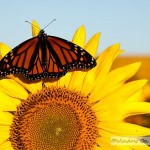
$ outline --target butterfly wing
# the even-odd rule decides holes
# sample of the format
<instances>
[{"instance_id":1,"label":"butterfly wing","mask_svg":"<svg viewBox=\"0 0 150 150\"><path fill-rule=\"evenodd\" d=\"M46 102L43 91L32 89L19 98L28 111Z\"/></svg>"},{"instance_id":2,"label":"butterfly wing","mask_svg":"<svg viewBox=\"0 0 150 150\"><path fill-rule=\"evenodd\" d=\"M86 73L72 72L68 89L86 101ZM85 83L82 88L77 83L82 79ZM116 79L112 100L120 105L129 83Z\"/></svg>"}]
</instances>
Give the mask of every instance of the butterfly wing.
<instances>
[{"instance_id":1,"label":"butterfly wing","mask_svg":"<svg viewBox=\"0 0 150 150\"><path fill-rule=\"evenodd\" d=\"M47 43L46 46L46 59L47 57L46 62L46 71L45 73L47 77L52 78L58 78L66 74L68 70L66 69L64 69L60 68L60 66L59 62L58 57L55 57L52 51L53 51L54 48L53 47L49 47L49 43Z\"/></svg>"},{"instance_id":2,"label":"butterfly wing","mask_svg":"<svg viewBox=\"0 0 150 150\"><path fill-rule=\"evenodd\" d=\"M49 50L46 46L45 36L42 35L40 39L39 37L32 38L22 43L13 49L6 55L4 56L0 62L0 75L1 77L4 76L11 74L22 74L28 78L26 79L33 80L38 80L46 77L53 78L57 78L62 76L68 71L63 69L59 67L59 65L56 58L56 61L53 56ZM49 68L45 68L47 61L48 63Z\"/></svg>"},{"instance_id":3,"label":"butterfly wing","mask_svg":"<svg viewBox=\"0 0 150 150\"><path fill-rule=\"evenodd\" d=\"M0 62L0 76L5 76L11 74L24 74L29 80L32 76L36 75L35 76L41 75L43 73L42 62L42 54L40 46L38 40L37 36L36 38L32 38L22 43L13 49L6 55L4 56Z\"/></svg>"},{"instance_id":4,"label":"butterfly wing","mask_svg":"<svg viewBox=\"0 0 150 150\"><path fill-rule=\"evenodd\" d=\"M94 58L87 52L80 47L73 43L58 37L51 36L47 36L44 32L45 31L41 30L40 34L36 37L30 39L22 43L13 49L6 55L4 56L0 62L0 76L5 76L11 74L22 74L28 78L30 80L36 80L41 79L46 77L53 78L58 78L66 74L70 69L77 68L87 68L85 69L93 68L96 64L96 62Z\"/></svg>"},{"instance_id":5,"label":"butterfly wing","mask_svg":"<svg viewBox=\"0 0 150 150\"><path fill-rule=\"evenodd\" d=\"M48 58L47 63L48 72L49 72L51 64L50 61L55 60L56 63L57 61L57 66L62 69L66 71L66 72L71 69L76 68L83 68L87 69L92 68L96 66L96 62L94 58L86 51L77 45L71 42L61 38L52 36L47 36L46 42L47 48L47 55L51 55L52 56L51 58L47 57Z\"/></svg>"}]
</instances>

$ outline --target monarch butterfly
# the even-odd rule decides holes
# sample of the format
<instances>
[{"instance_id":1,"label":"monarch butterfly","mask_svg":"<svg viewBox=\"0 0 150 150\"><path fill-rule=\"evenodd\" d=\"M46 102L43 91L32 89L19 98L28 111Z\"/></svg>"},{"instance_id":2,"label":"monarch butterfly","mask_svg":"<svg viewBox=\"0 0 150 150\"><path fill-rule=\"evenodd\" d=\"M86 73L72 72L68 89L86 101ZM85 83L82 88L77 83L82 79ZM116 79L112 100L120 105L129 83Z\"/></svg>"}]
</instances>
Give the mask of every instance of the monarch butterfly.
<instances>
[{"instance_id":1,"label":"monarch butterfly","mask_svg":"<svg viewBox=\"0 0 150 150\"><path fill-rule=\"evenodd\" d=\"M29 80L39 80L46 77L51 78L58 78L66 74L70 69L79 68L83 68L87 69L92 68L96 66L96 62L94 58L87 52L83 49L77 45L71 42L61 38L53 36L46 35L44 31L45 30L40 30L38 36L32 38L25 41L13 49L7 54L4 56L0 62L0 77L5 76L11 74L22 74Z\"/></svg>"}]
</instances>

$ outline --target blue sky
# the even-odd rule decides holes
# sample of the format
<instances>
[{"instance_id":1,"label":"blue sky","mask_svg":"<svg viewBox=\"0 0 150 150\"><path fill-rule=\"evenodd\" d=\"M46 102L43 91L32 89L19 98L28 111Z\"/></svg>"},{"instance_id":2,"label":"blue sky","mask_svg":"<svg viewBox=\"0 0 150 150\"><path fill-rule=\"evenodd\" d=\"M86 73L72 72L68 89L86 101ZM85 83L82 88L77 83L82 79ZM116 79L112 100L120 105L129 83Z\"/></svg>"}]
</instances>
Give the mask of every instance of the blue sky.
<instances>
[{"instance_id":1,"label":"blue sky","mask_svg":"<svg viewBox=\"0 0 150 150\"><path fill-rule=\"evenodd\" d=\"M125 55L150 55L150 0L86 0L42 0L26 0L22 1L16 0L11 1L9 0L1 0L0 5L0 16L1 20L0 27L0 42L6 43L13 48L25 40L31 38L31 29L29 24L25 23L26 19L31 22L34 19L39 22L41 28L45 26L54 18L56 18L56 21L45 29L45 32L49 35L59 36L68 40L71 40L74 33L77 28L82 24L86 27L87 31L87 40L94 34L101 31L101 38L99 48L99 52L111 45L117 43L121 43L121 48L125 50Z\"/></svg>"}]
</instances>

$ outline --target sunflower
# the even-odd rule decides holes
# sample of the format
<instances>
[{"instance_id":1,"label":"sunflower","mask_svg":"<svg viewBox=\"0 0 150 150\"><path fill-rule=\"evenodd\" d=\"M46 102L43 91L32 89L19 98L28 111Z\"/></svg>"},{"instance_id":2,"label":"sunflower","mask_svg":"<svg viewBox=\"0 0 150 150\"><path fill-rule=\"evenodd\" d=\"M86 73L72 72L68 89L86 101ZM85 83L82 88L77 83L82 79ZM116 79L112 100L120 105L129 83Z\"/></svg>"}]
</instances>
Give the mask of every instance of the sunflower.
<instances>
[{"instance_id":1,"label":"sunflower","mask_svg":"<svg viewBox=\"0 0 150 150\"><path fill-rule=\"evenodd\" d=\"M150 135L150 129L137 125L125 122L125 118L132 115L150 113L150 104L148 103L139 101L142 87L146 84L147 80L139 80L126 83L125 81L134 75L140 66L140 63L136 63L124 66L110 71L111 66L114 60L122 51L119 44L114 44L103 51L97 58L97 66L89 71L73 71L68 73L56 81L45 80L38 82L29 82L19 76L10 75L0 80L0 150L82 150L102 150L123 149L128 150L139 149L150 149L147 145L115 145L111 144L111 137L118 136L133 136L137 137ZM85 29L82 25L76 32L73 38L73 42L79 45L88 51L92 56L96 57L96 53L98 46L100 34L98 33L93 36L85 46ZM8 46L1 42L0 46L2 58L10 49ZM39 33L38 28L33 28L39 25L34 21L32 24L33 37Z\"/></svg>"}]
</instances>

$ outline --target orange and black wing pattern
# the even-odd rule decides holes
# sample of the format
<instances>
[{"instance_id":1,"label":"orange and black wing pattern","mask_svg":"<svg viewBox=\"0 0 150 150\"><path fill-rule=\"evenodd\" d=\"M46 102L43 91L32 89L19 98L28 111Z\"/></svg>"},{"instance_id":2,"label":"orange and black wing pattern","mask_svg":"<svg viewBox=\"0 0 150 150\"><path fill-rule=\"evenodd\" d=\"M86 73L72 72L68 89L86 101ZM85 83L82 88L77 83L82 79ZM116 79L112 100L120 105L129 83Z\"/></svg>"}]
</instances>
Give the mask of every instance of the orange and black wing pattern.
<instances>
[{"instance_id":1,"label":"orange and black wing pattern","mask_svg":"<svg viewBox=\"0 0 150 150\"><path fill-rule=\"evenodd\" d=\"M32 38L22 43L13 49L7 54L4 56L0 62L0 76L4 76L10 74L23 74L28 77L29 74L41 74L43 71L41 61L42 61L41 57L43 56L39 55L39 54L41 50L37 50L38 48L38 38Z\"/></svg>"},{"instance_id":2,"label":"orange and black wing pattern","mask_svg":"<svg viewBox=\"0 0 150 150\"><path fill-rule=\"evenodd\" d=\"M51 78L58 78L66 74L70 69L79 68L83 68L87 69L92 68L96 66L96 62L94 58L87 52L80 47L73 43L58 37L51 36L47 36L42 29L38 36L30 39L22 43L13 49L6 55L4 56L0 62L0 76L5 76L11 74L23 74L29 80L38 80L42 79L46 77Z\"/></svg>"},{"instance_id":3,"label":"orange and black wing pattern","mask_svg":"<svg viewBox=\"0 0 150 150\"><path fill-rule=\"evenodd\" d=\"M51 53L57 62L59 64L60 68L65 69L82 68L87 68L85 69L93 68L96 64L96 62L94 58L86 51L77 45L71 42L61 38L52 36L47 36L47 41L46 39L47 46L49 53Z\"/></svg>"}]
</instances>

